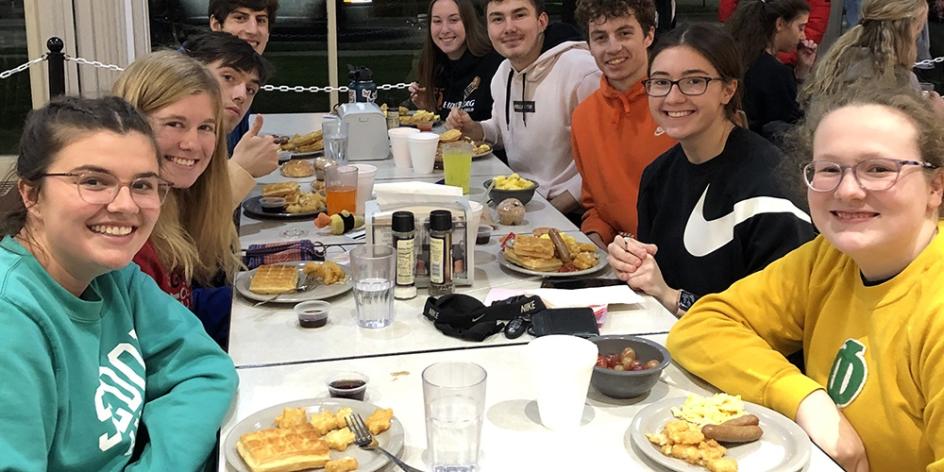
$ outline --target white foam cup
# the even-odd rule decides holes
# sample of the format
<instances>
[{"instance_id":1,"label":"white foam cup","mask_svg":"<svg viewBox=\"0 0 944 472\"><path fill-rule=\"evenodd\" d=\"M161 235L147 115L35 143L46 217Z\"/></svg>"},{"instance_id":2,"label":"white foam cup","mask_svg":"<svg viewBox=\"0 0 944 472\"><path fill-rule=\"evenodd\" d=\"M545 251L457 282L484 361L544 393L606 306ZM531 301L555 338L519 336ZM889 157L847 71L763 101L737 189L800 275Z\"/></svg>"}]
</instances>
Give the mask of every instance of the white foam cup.
<instances>
[{"instance_id":1,"label":"white foam cup","mask_svg":"<svg viewBox=\"0 0 944 472\"><path fill-rule=\"evenodd\" d=\"M551 430L562 431L577 428L580 424L591 377L598 353L597 345L580 337L564 335L548 335L532 340L527 347L528 360L537 398L538 408L542 424Z\"/></svg>"},{"instance_id":2,"label":"white foam cup","mask_svg":"<svg viewBox=\"0 0 944 472\"><path fill-rule=\"evenodd\" d=\"M408 169L412 167L408 142L408 136L421 132L418 129L409 127L399 127L388 130L395 167L400 168Z\"/></svg>"},{"instance_id":3,"label":"white foam cup","mask_svg":"<svg viewBox=\"0 0 944 472\"><path fill-rule=\"evenodd\" d=\"M357 189L356 198L356 213L363 216L365 209L365 202L371 198L373 191L373 187L377 170L376 166L368 164L351 164L358 169Z\"/></svg>"},{"instance_id":4,"label":"white foam cup","mask_svg":"<svg viewBox=\"0 0 944 472\"><path fill-rule=\"evenodd\" d=\"M435 158L437 150L439 138L438 134L430 132L422 132L413 134L408 137L410 156L414 172L418 174L429 174L433 172Z\"/></svg>"}]
</instances>

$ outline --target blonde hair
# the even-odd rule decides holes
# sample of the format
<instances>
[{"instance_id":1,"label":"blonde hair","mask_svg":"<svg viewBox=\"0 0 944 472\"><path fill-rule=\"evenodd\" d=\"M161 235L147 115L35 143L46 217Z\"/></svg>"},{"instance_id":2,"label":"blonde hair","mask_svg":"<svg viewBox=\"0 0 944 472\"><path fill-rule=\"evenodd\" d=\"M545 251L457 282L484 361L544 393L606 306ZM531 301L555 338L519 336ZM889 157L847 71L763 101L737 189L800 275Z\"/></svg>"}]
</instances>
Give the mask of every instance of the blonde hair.
<instances>
[{"instance_id":1,"label":"blonde hair","mask_svg":"<svg viewBox=\"0 0 944 472\"><path fill-rule=\"evenodd\" d=\"M186 97L198 94L208 94L214 106L214 120L216 124L216 147L207 168L189 189L173 189L163 207L151 239L161 263L170 270L181 270L186 279L205 285L210 283L219 270L223 270L230 281L242 264L236 254L239 248L238 238L232 219L232 197L227 165L227 155L224 130L222 124L222 103L219 85L211 73L200 62L174 51L158 51L136 60L119 77L112 90L114 95L124 98L144 114L149 115Z\"/></svg>"},{"instance_id":2,"label":"blonde hair","mask_svg":"<svg viewBox=\"0 0 944 472\"><path fill-rule=\"evenodd\" d=\"M813 76L800 93L799 101L804 104L819 97L837 94L847 87L854 84L857 79L900 85L908 83L908 75L917 55L916 42L913 31L916 22L923 21L927 13L927 3L923 0L865 0L862 4L859 24L851 28L836 41L816 67ZM854 67L864 62L870 74L850 74Z\"/></svg>"}]
</instances>

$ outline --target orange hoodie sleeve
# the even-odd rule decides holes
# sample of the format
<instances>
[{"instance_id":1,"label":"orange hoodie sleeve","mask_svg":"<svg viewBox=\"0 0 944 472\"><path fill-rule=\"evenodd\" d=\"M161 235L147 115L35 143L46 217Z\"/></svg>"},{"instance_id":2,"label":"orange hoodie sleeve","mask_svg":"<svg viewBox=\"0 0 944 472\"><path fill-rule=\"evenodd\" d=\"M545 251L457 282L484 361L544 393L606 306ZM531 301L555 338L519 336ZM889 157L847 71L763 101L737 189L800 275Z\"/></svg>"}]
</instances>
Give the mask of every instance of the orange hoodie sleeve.
<instances>
[{"instance_id":1,"label":"orange hoodie sleeve","mask_svg":"<svg viewBox=\"0 0 944 472\"><path fill-rule=\"evenodd\" d=\"M612 241L615 237L617 231L600 216L591 193L588 187L588 180L584 179L582 183L580 201L585 211L581 225L581 231L587 234L594 233L598 233L604 242ZM575 164L579 173L583 175L584 173L580 150L576 137L578 127L577 120L572 120L572 129L571 138L572 150Z\"/></svg>"}]
</instances>

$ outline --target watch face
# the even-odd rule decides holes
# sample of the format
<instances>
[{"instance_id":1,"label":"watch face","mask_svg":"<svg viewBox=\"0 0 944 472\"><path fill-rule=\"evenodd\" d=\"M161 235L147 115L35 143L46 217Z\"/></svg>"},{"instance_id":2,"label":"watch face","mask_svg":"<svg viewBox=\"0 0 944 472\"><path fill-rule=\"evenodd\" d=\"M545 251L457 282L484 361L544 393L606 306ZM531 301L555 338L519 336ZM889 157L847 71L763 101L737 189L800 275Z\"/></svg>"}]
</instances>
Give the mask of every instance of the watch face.
<instances>
[{"instance_id":1,"label":"watch face","mask_svg":"<svg viewBox=\"0 0 944 472\"><path fill-rule=\"evenodd\" d=\"M694 294L685 290L681 290L680 293L679 303L679 307L681 310L688 311L698 298Z\"/></svg>"}]
</instances>

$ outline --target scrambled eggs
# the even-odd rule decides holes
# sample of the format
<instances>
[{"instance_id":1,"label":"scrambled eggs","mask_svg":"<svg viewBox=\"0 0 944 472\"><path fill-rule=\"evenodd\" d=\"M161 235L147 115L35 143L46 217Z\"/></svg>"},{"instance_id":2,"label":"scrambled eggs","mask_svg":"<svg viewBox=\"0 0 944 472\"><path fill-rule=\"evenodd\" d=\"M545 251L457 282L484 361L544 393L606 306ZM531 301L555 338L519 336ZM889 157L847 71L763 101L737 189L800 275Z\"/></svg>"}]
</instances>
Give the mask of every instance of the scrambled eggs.
<instances>
[{"instance_id":1,"label":"scrambled eggs","mask_svg":"<svg viewBox=\"0 0 944 472\"><path fill-rule=\"evenodd\" d=\"M710 397L704 397L697 395L690 395L681 407L671 408L672 416L694 423L700 427L709 424L717 425L745 414L743 402L739 396L733 396L722 393L718 393Z\"/></svg>"}]
</instances>

